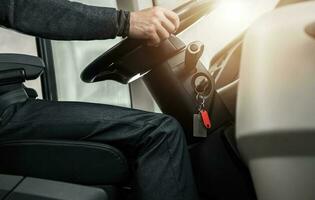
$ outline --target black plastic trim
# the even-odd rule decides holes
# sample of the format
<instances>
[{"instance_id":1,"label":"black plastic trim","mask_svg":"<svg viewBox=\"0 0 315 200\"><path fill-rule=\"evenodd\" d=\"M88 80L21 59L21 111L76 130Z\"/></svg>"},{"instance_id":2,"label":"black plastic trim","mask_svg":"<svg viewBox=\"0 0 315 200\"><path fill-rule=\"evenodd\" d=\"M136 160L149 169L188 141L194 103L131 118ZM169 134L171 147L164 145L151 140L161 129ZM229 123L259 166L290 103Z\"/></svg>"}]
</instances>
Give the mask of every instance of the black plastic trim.
<instances>
[{"instance_id":1,"label":"black plastic trim","mask_svg":"<svg viewBox=\"0 0 315 200\"><path fill-rule=\"evenodd\" d=\"M58 100L57 89L55 73L53 56L52 49L51 41L49 40L44 39L40 38L36 38L36 42L38 54L39 57L43 59L44 62L46 67L44 72L41 77L41 82L42 88L43 98L47 100Z\"/></svg>"}]
</instances>

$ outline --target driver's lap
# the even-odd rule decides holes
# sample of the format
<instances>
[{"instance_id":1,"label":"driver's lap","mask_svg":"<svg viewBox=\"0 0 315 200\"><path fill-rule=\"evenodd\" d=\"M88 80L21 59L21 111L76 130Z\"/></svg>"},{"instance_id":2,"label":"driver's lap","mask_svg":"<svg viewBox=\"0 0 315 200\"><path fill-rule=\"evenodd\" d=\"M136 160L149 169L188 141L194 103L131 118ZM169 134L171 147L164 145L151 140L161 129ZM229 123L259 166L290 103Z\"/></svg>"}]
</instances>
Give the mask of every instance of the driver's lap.
<instances>
[{"instance_id":1,"label":"driver's lap","mask_svg":"<svg viewBox=\"0 0 315 200\"><path fill-rule=\"evenodd\" d=\"M13 105L1 115L0 142L27 140L56 140L85 141L109 144L116 147L123 152L132 166L137 166L134 170L134 174L137 180L137 193L140 199L185 199L197 199L197 194L193 179L190 161L183 130L177 121L173 118L166 115L153 113L106 105L98 104L71 102L54 102L30 99L24 103ZM175 189L169 191L173 186ZM166 196L165 191L168 192Z\"/></svg>"},{"instance_id":2,"label":"driver's lap","mask_svg":"<svg viewBox=\"0 0 315 200\"><path fill-rule=\"evenodd\" d=\"M177 121L166 115L148 112L126 108L108 105L90 103L70 102L56 102L30 99L26 102L12 106L4 112L1 118L3 122L0 128L0 135L1 141L16 140L61 140L84 141L89 141L110 144L115 146L130 153L130 149L135 149L149 130L157 128L163 124L167 123L167 127L172 126L177 129L179 127Z\"/></svg>"}]
</instances>

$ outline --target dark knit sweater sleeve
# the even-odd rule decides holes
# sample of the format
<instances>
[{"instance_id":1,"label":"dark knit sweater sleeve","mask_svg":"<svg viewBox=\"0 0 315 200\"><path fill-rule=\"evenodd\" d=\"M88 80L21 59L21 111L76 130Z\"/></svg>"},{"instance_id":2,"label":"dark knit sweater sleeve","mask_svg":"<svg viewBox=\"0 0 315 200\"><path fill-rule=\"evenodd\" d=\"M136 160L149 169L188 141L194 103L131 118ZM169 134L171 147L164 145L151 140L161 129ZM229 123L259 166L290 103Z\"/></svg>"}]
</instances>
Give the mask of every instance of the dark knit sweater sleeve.
<instances>
[{"instance_id":1,"label":"dark knit sweater sleeve","mask_svg":"<svg viewBox=\"0 0 315 200\"><path fill-rule=\"evenodd\" d=\"M28 34L44 38L60 40L83 40L106 39L113 38L117 36L124 36L128 35L129 29L129 18L130 12L118 10L110 8L91 6L76 2L72 2L67 0L0 0L0 25Z\"/></svg>"}]
</instances>

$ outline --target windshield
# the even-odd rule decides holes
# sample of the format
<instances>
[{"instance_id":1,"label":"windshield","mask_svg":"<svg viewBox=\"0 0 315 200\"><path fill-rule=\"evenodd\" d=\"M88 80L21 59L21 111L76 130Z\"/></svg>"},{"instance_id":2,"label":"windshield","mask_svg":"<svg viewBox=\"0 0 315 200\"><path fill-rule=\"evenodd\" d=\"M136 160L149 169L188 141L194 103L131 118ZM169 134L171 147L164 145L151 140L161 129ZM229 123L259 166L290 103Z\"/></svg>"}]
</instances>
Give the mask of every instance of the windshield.
<instances>
[{"instance_id":1,"label":"windshield","mask_svg":"<svg viewBox=\"0 0 315 200\"><path fill-rule=\"evenodd\" d=\"M180 34L179 37L187 44L193 41L198 40L205 44L205 50L201 60L206 67L209 67L210 62L213 57L217 53L246 30L252 22L265 13L275 8L279 0L223 0L219 2L218 7L212 12L208 15L204 17L198 22L193 25L187 30Z\"/></svg>"}]
</instances>

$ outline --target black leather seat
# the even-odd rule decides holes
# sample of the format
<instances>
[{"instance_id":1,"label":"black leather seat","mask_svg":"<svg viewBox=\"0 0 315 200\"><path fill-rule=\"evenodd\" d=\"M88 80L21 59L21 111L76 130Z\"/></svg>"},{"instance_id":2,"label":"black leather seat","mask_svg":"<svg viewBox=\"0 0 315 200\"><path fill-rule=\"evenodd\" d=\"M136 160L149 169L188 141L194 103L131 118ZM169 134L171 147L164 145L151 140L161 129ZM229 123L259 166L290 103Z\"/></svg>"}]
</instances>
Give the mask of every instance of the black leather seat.
<instances>
[{"instance_id":1,"label":"black leather seat","mask_svg":"<svg viewBox=\"0 0 315 200\"><path fill-rule=\"evenodd\" d=\"M95 187L85 186L75 184L41 179L28 177L17 176L0 174L0 200L74 200L109 200L107 192L99 188Z\"/></svg>"},{"instance_id":2,"label":"black leather seat","mask_svg":"<svg viewBox=\"0 0 315 200\"><path fill-rule=\"evenodd\" d=\"M128 176L128 165L124 156L120 151L113 147L108 145L102 144L83 142L66 141L30 140L28 141L10 141L0 143L0 173L10 174L35 177L81 184L88 185L114 185L124 182Z\"/></svg>"},{"instance_id":3,"label":"black leather seat","mask_svg":"<svg viewBox=\"0 0 315 200\"><path fill-rule=\"evenodd\" d=\"M124 182L128 178L129 170L126 158L118 149L108 145L88 142L76 141L62 141L40 140L28 140L26 141L12 141L0 142L0 173L6 174L26 176L83 184L90 185L113 185ZM0 54L0 85L21 83L26 80L30 80L38 78L44 70L44 66L43 62L40 58L31 56L12 54Z\"/></svg>"}]
</instances>

